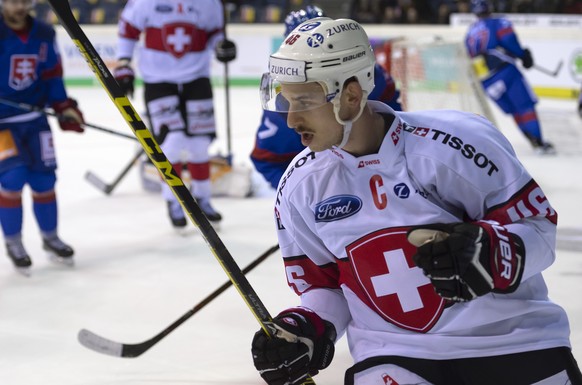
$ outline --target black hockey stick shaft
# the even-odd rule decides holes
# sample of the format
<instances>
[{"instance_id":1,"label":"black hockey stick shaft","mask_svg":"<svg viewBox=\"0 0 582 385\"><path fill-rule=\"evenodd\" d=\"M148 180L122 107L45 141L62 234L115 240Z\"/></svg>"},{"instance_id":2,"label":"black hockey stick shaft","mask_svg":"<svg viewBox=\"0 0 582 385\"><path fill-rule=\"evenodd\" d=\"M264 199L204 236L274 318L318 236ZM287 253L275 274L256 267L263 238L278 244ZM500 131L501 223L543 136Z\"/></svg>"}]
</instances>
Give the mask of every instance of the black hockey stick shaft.
<instances>
[{"instance_id":1,"label":"black hockey stick shaft","mask_svg":"<svg viewBox=\"0 0 582 385\"><path fill-rule=\"evenodd\" d=\"M53 111L29 104L20 102L15 102L4 98L0 98L0 103L16 108L26 111L43 113L41 114L58 118L62 115ZM92 128L101 131L106 132L118 136L133 140L137 139L133 136L111 129L97 125L86 122L80 125L83 127Z\"/></svg>"},{"instance_id":2,"label":"black hockey stick shaft","mask_svg":"<svg viewBox=\"0 0 582 385\"><path fill-rule=\"evenodd\" d=\"M213 254L266 334L271 337L274 331L271 325L272 318L266 307L260 299L251 285L195 200L168 160L155 139L115 80L100 56L91 43L81 28L73 15L68 1L60 0L47 0L63 26L100 81L101 84L132 130L148 156L172 191L191 220L199 229ZM308 377L304 384L314 384L312 378Z\"/></svg>"},{"instance_id":3,"label":"black hockey stick shaft","mask_svg":"<svg viewBox=\"0 0 582 385\"><path fill-rule=\"evenodd\" d=\"M114 181L109 184L105 183L102 179L90 171L85 174L85 179L98 189L108 195L114 190L124 177L128 174L131 169L136 163L143 153L143 151L140 147L140 150L134 155L130 161L119 174Z\"/></svg>"},{"instance_id":4,"label":"black hockey stick shaft","mask_svg":"<svg viewBox=\"0 0 582 385\"><path fill-rule=\"evenodd\" d=\"M153 337L140 343L132 344L128 344L112 341L97 335L89 330L83 329L78 333L78 339L83 346L100 353L126 358L137 358L159 342L225 291L232 285L232 281L227 281L210 294L166 328ZM244 274L248 273L279 249L278 243L267 250L242 270Z\"/></svg>"},{"instance_id":5,"label":"black hockey stick shaft","mask_svg":"<svg viewBox=\"0 0 582 385\"><path fill-rule=\"evenodd\" d=\"M232 165L232 135L231 130L230 107L230 96L229 77L229 73L228 64L226 61L224 64L224 81L225 103L225 110L227 141L227 160L229 165ZM224 39L227 40L227 11L225 1L222 1L223 13L224 24L223 29Z\"/></svg>"}]
</instances>

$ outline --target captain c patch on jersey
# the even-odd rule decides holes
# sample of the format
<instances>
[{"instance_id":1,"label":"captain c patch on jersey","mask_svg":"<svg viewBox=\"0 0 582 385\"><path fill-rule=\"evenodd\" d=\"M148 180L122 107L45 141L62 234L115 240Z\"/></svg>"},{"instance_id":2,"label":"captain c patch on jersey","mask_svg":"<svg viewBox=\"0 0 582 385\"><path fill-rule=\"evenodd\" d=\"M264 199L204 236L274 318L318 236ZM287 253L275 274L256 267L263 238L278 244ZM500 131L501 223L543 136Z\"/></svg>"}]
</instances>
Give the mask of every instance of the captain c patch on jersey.
<instances>
[{"instance_id":1,"label":"captain c patch on jersey","mask_svg":"<svg viewBox=\"0 0 582 385\"><path fill-rule=\"evenodd\" d=\"M37 78L36 71L38 60L37 55L12 55L11 57L9 79L9 86L16 90L22 90L28 88Z\"/></svg>"}]
</instances>

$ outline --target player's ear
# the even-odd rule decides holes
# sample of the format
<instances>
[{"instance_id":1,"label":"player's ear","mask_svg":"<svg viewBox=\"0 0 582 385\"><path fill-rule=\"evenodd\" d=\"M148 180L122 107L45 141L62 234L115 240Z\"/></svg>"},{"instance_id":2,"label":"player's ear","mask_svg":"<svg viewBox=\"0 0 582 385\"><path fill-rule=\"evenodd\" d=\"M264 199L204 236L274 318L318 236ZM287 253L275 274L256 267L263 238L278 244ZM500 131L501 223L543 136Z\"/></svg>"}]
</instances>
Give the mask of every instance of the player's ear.
<instances>
[{"instance_id":1,"label":"player's ear","mask_svg":"<svg viewBox=\"0 0 582 385\"><path fill-rule=\"evenodd\" d=\"M354 78L347 80L342 91L341 98L341 106L342 106L340 114L341 118L347 120L351 119L359 113L362 99L364 97L362 88L356 78Z\"/></svg>"},{"instance_id":2,"label":"player's ear","mask_svg":"<svg viewBox=\"0 0 582 385\"><path fill-rule=\"evenodd\" d=\"M347 104L351 107L355 107L359 109L360 104L363 97L363 92L362 88L355 77L347 80L342 93L342 97Z\"/></svg>"}]
</instances>

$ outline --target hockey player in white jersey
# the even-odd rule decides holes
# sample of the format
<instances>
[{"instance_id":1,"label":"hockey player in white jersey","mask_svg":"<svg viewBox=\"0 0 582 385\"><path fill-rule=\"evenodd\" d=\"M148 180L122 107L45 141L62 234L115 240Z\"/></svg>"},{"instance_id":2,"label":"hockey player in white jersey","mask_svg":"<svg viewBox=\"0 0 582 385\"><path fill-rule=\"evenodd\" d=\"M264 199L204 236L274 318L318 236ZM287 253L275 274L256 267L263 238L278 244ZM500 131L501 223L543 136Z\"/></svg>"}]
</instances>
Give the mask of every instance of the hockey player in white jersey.
<instances>
[{"instance_id":1,"label":"hockey player in white jersey","mask_svg":"<svg viewBox=\"0 0 582 385\"><path fill-rule=\"evenodd\" d=\"M540 188L520 162L507 139L482 116L456 111L396 112L382 103L366 100L373 87L374 57L364 28L351 19L316 18L299 25L269 59L269 71L260 82L263 108L288 113L288 125L300 134L306 149L289 165L276 191L275 218L288 284L300 297L301 304L278 314L268 326L272 336L259 329L252 340L252 354L255 366L267 384L297 384L331 364L335 343L345 332L354 364L346 373L345 384L369 385L402 384L465 385L549 385L582 384L582 376L570 348L568 316L560 306L550 301L542 272L554 262L557 214Z\"/></svg>"},{"instance_id":2,"label":"hockey player in white jersey","mask_svg":"<svg viewBox=\"0 0 582 385\"><path fill-rule=\"evenodd\" d=\"M232 42L224 39L224 16L222 4L219 0L129 0L122 13L119 24L118 65L114 72L114 76L126 94L132 97L135 77L131 62L135 48L142 33L144 34L143 45L140 50L139 68L145 85L145 101L151 128L161 147L179 176L185 163L191 177L191 191L208 219L215 224L223 218L210 203L211 192L209 147L216 134L212 87L209 79L211 54L215 51L217 59L223 62L234 60L237 50ZM174 226L180 228L186 226L185 215L178 201L165 183L161 183L162 195L167 202L170 219Z\"/></svg>"}]
</instances>

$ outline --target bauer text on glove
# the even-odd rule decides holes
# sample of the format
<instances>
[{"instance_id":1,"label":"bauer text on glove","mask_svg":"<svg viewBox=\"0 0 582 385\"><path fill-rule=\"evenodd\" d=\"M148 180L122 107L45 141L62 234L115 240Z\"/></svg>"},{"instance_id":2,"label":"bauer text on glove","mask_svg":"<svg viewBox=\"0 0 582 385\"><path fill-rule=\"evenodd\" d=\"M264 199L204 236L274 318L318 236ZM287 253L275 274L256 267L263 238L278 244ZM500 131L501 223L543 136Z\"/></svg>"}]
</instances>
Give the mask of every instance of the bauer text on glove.
<instances>
[{"instance_id":1,"label":"bauer text on glove","mask_svg":"<svg viewBox=\"0 0 582 385\"><path fill-rule=\"evenodd\" d=\"M467 223L463 222L446 224L438 223L413 227L408 233L408 241L417 247L417 253L413 258L416 264L431 281L437 293L443 298L457 302L468 301L491 292L502 293L510 293L516 290L522 277L525 261L525 247L520 237L509 232L504 226L492 221L478 221Z\"/></svg>"}]
</instances>

